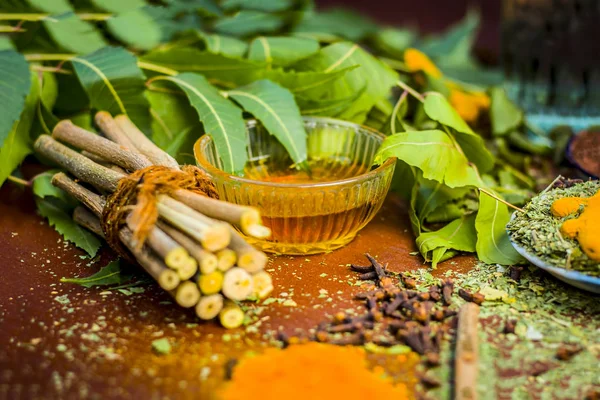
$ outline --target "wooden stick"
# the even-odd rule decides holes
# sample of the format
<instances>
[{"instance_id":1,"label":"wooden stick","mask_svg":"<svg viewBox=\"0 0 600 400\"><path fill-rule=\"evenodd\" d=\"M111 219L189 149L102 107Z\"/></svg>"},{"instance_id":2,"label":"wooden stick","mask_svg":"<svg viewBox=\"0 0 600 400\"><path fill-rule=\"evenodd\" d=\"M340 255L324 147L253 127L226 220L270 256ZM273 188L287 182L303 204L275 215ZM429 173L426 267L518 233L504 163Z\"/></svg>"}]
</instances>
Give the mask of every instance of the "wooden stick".
<instances>
[{"instance_id":1,"label":"wooden stick","mask_svg":"<svg viewBox=\"0 0 600 400\"><path fill-rule=\"evenodd\" d=\"M161 217L201 243L203 247L209 251L218 251L228 246L231 237L228 225L224 223L217 223L208 219L204 216L196 211L166 196L163 195L158 197L157 207Z\"/></svg>"},{"instance_id":2,"label":"wooden stick","mask_svg":"<svg viewBox=\"0 0 600 400\"><path fill-rule=\"evenodd\" d=\"M230 249L226 248L219 251L215 254L217 258L218 262L218 269L224 272L228 270L234 266L236 262L237 258L236 252Z\"/></svg>"},{"instance_id":3,"label":"wooden stick","mask_svg":"<svg viewBox=\"0 0 600 400\"><path fill-rule=\"evenodd\" d=\"M73 218L76 223L97 235L104 238L104 234L101 227L100 220L93 213L83 206L77 206L73 213Z\"/></svg>"},{"instance_id":4,"label":"wooden stick","mask_svg":"<svg viewBox=\"0 0 600 400\"><path fill-rule=\"evenodd\" d=\"M230 228L231 239L229 247L237 253L238 265L240 267L251 273L255 273L264 269L267 263L268 259L265 253L259 251L245 241L240 234L231 227Z\"/></svg>"},{"instance_id":5,"label":"wooden stick","mask_svg":"<svg viewBox=\"0 0 600 400\"><path fill-rule=\"evenodd\" d=\"M99 164L108 168L110 168L110 162L109 162L105 159L93 153L84 150L80 152L80 154Z\"/></svg>"},{"instance_id":6,"label":"wooden stick","mask_svg":"<svg viewBox=\"0 0 600 400\"><path fill-rule=\"evenodd\" d=\"M94 120L96 124L107 138L120 145L132 151L136 150L134 143L124 134L111 115L111 114L105 111L100 111L96 113Z\"/></svg>"},{"instance_id":7,"label":"wooden stick","mask_svg":"<svg viewBox=\"0 0 600 400\"><path fill-rule=\"evenodd\" d=\"M157 226L164 231L186 249L191 256L195 258L202 273L207 274L214 272L217 268L218 262L217 257L212 253L206 250L190 237L169 225L161 221L158 221Z\"/></svg>"},{"instance_id":8,"label":"wooden stick","mask_svg":"<svg viewBox=\"0 0 600 400\"><path fill-rule=\"evenodd\" d=\"M70 178L64 173L61 172L54 175L51 182L55 186L63 190L85 205L98 218L102 215L102 211L106 203L104 199L99 195L91 191L80 185Z\"/></svg>"},{"instance_id":9,"label":"wooden stick","mask_svg":"<svg viewBox=\"0 0 600 400\"><path fill-rule=\"evenodd\" d=\"M128 248L140 265L150 275L154 278L163 289L169 291L174 289L180 284L180 279L175 271L170 269L155 255L149 250L148 246L143 246L142 249L138 249L136 242L130 229L128 228L124 228L120 231L119 236L124 245Z\"/></svg>"},{"instance_id":10,"label":"wooden stick","mask_svg":"<svg viewBox=\"0 0 600 400\"><path fill-rule=\"evenodd\" d=\"M99 188L100 189L112 192L116 189L118 182L124 175L99 165L75 151L58 142L48 135L40 135L34 144L34 149L40 154L57 164L66 169L78 178Z\"/></svg>"},{"instance_id":11,"label":"wooden stick","mask_svg":"<svg viewBox=\"0 0 600 400\"><path fill-rule=\"evenodd\" d=\"M178 275L182 281L187 280L193 277L197 273L198 269L198 265L196 260L192 257L188 256L185 263L177 270Z\"/></svg>"},{"instance_id":12,"label":"wooden stick","mask_svg":"<svg viewBox=\"0 0 600 400\"><path fill-rule=\"evenodd\" d=\"M128 150L113 141L107 139L74 125L70 120L62 120L54 128L52 135L55 139L65 142L81 150L85 150L128 170L138 170L153 165L146 158L139 154Z\"/></svg>"},{"instance_id":13,"label":"wooden stick","mask_svg":"<svg viewBox=\"0 0 600 400\"><path fill-rule=\"evenodd\" d=\"M458 328L455 360L455 400L477 400L478 354L478 321L479 307L474 303L467 303L461 306L458 317Z\"/></svg>"},{"instance_id":14,"label":"wooden stick","mask_svg":"<svg viewBox=\"0 0 600 400\"><path fill-rule=\"evenodd\" d=\"M179 163L171 156L157 146L130 120L128 116L123 114L115 117L114 120L124 134L133 144L137 150L149 160L152 164L164 166L175 169L179 169Z\"/></svg>"},{"instance_id":15,"label":"wooden stick","mask_svg":"<svg viewBox=\"0 0 600 400\"><path fill-rule=\"evenodd\" d=\"M223 286L223 282L224 278L223 274L219 271L212 272L214 273L198 275L197 278L198 285L203 295L208 295L215 294L220 292Z\"/></svg>"},{"instance_id":16,"label":"wooden stick","mask_svg":"<svg viewBox=\"0 0 600 400\"><path fill-rule=\"evenodd\" d=\"M173 193L173 198L200 212L208 217L224 221L240 228L246 234L250 236L258 235L265 235L264 230L255 227L255 225L262 225L260 213L256 208L239 205L215 199L185 190L178 190ZM270 230L267 235L270 236Z\"/></svg>"},{"instance_id":17,"label":"wooden stick","mask_svg":"<svg viewBox=\"0 0 600 400\"><path fill-rule=\"evenodd\" d=\"M216 317L220 313L223 308L224 302L224 297L220 294L215 294L211 295L202 297L196 306L195 310L198 317L204 320L210 320Z\"/></svg>"},{"instance_id":18,"label":"wooden stick","mask_svg":"<svg viewBox=\"0 0 600 400\"><path fill-rule=\"evenodd\" d=\"M171 268L177 270L186 266L189 262L189 254L182 246L163 231L155 226L150 232L147 239L147 242L159 256L163 258L166 265ZM134 232L136 227L132 222L132 218L127 218L127 226Z\"/></svg>"},{"instance_id":19,"label":"wooden stick","mask_svg":"<svg viewBox=\"0 0 600 400\"><path fill-rule=\"evenodd\" d=\"M224 274L222 292L224 296L231 300L240 301L247 299L253 293L253 281L251 275L246 271L238 267L235 267L230 269Z\"/></svg>"},{"instance_id":20,"label":"wooden stick","mask_svg":"<svg viewBox=\"0 0 600 400\"><path fill-rule=\"evenodd\" d=\"M190 281L184 281L171 293L177 302L181 307L188 308L192 307L196 305L200 299L201 295L197 285Z\"/></svg>"}]
</instances>

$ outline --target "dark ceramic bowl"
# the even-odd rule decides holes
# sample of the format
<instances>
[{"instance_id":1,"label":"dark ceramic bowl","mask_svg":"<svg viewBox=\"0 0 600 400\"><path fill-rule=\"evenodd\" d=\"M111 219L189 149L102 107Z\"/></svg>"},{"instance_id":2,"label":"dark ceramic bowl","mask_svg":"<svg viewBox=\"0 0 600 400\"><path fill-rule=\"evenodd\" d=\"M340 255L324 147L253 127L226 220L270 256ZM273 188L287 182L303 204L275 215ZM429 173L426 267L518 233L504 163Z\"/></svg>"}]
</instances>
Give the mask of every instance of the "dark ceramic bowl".
<instances>
[{"instance_id":1,"label":"dark ceramic bowl","mask_svg":"<svg viewBox=\"0 0 600 400\"><path fill-rule=\"evenodd\" d=\"M588 171L576 161L573 155L572 150L573 145L576 138L577 138L578 134L571 137L566 148L566 157L569 162L580 172L582 179L586 179L590 178L595 179L599 179L599 177ZM600 131L595 131L596 135L600 135Z\"/></svg>"}]
</instances>

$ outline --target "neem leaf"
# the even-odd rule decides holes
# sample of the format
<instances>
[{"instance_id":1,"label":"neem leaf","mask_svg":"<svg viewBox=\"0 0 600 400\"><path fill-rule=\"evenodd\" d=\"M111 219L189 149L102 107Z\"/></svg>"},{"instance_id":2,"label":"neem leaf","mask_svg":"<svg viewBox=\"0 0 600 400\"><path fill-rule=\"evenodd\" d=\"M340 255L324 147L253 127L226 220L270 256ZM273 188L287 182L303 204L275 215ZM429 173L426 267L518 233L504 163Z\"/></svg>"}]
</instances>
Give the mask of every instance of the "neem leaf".
<instances>
[{"instance_id":1,"label":"neem leaf","mask_svg":"<svg viewBox=\"0 0 600 400\"><path fill-rule=\"evenodd\" d=\"M315 33L340 36L353 41L359 41L367 35L376 31L379 27L374 22L363 15L344 9L331 9L324 12L310 13L306 13L304 18L293 30L294 33Z\"/></svg>"},{"instance_id":2,"label":"neem leaf","mask_svg":"<svg viewBox=\"0 0 600 400\"><path fill-rule=\"evenodd\" d=\"M78 247L86 251L92 258L97 252L100 247L101 243L97 237L74 222L65 205L59 201L53 198L36 198L36 202L38 213L42 216L48 219L49 224L55 228L66 240L72 242Z\"/></svg>"},{"instance_id":3,"label":"neem leaf","mask_svg":"<svg viewBox=\"0 0 600 400\"><path fill-rule=\"evenodd\" d=\"M420 221L421 225L431 213L438 208L452 201L463 197L471 190L465 187L457 188L451 188L441 183L422 178L417 182L418 192L416 202L416 211Z\"/></svg>"},{"instance_id":4,"label":"neem leaf","mask_svg":"<svg viewBox=\"0 0 600 400\"><path fill-rule=\"evenodd\" d=\"M70 60L81 84L89 97L92 107L98 110L105 110L114 115L121 114L127 114L132 121L146 134L150 134L150 124L149 103L144 95L145 87L145 77L137 65L137 60L132 54L120 47L107 47L83 57L76 57Z\"/></svg>"},{"instance_id":5,"label":"neem leaf","mask_svg":"<svg viewBox=\"0 0 600 400\"><path fill-rule=\"evenodd\" d=\"M143 50L149 50L157 46L162 41L163 35L160 25L156 22L154 18L147 13L144 8L131 10L117 15L107 20L107 27L110 33L116 38L122 42L133 48Z\"/></svg>"},{"instance_id":6,"label":"neem leaf","mask_svg":"<svg viewBox=\"0 0 600 400\"><path fill-rule=\"evenodd\" d=\"M144 0L89 0L94 6L109 13L121 13L126 12L144 7L146 4Z\"/></svg>"},{"instance_id":7,"label":"neem leaf","mask_svg":"<svg viewBox=\"0 0 600 400\"><path fill-rule=\"evenodd\" d=\"M302 115L329 116L331 117L336 116L341 113L360 97L366 88L350 96L338 99L314 100L305 98L301 95L297 94L295 97L297 103L301 110Z\"/></svg>"},{"instance_id":8,"label":"neem leaf","mask_svg":"<svg viewBox=\"0 0 600 400\"><path fill-rule=\"evenodd\" d=\"M307 57L315 53L319 50L319 43L315 40L306 38L282 36L276 37L271 36L269 37L261 36L254 39L250 44L248 56L250 60L265 62L269 65L287 66Z\"/></svg>"},{"instance_id":9,"label":"neem leaf","mask_svg":"<svg viewBox=\"0 0 600 400\"><path fill-rule=\"evenodd\" d=\"M54 175L60 171L56 170L50 170L38 175L33 179L33 183L32 188L34 194L38 197L42 199L46 197L54 197L61 200L66 204L70 204L73 203L73 198L69 196L66 192L54 186L51 182Z\"/></svg>"},{"instance_id":10,"label":"neem leaf","mask_svg":"<svg viewBox=\"0 0 600 400\"><path fill-rule=\"evenodd\" d=\"M262 33L267 33L275 31L281 28L285 21L277 15L263 12L246 10L241 10L233 16L220 19L214 26L215 31L219 33L235 36L247 36Z\"/></svg>"},{"instance_id":11,"label":"neem leaf","mask_svg":"<svg viewBox=\"0 0 600 400\"><path fill-rule=\"evenodd\" d=\"M366 89L362 96L338 117L361 124L366 118L368 112L379 100L389 95L390 90L396 83L398 79L397 73L357 45L350 42L341 42L324 47L316 54L296 64L299 70L309 70L327 72L331 72L359 64L357 69L346 73L342 79L336 80L328 86L324 98L339 98L349 96L365 87Z\"/></svg>"},{"instance_id":12,"label":"neem leaf","mask_svg":"<svg viewBox=\"0 0 600 400\"><path fill-rule=\"evenodd\" d=\"M511 244L506 230L506 226L510 218L510 214L506 205L491 197L483 193L480 193L479 200L479 210L477 214L475 225L477 230L478 237L476 246L478 258L484 262L490 264L512 265L521 262L522 258L516 251Z\"/></svg>"},{"instance_id":13,"label":"neem leaf","mask_svg":"<svg viewBox=\"0 0 600 400\"><path fill-rule=\"evenodd\" d=\"M246 142L246 129L241 110L230 101L222 97L218 90L209 83L203 76L192 73L183 73L173 77L167 76L160 76L155 80L164 80L172 82L182 89L187 96L191 105L198 111L198 116L204 127L204 131L212 137L221 160L224 170L230 173L242 173L247 159Z\"/></svg>"},{"instance_id":14,"label":"neem leaf","mask_svg":"<svg viewBox=\"0 0 600 400\"><path fill-rule=\"evenodd\" d=\"M31 81L29 66L23 55L11 50L0 51L0 85L2 89L0 97L0 147L2 147L4 142L9 135L14 124L22 113L25 103L25 99L30 91Z\"/></svg>"},{"instance_id":15,"label":"neem leaf","mask_svg":"<svg viewBox=\"0 0 600 400\"><path fill-rule=\"evenodd\" d=\"M94 25L81 19L71 11L60 15L52 15L52 17L43 21L44 26L50 36L59 47L69 52L80 54L84 54L98 50L107 45L101 33L96 29Z\"/></svg>"},{"instance_id":16,"label":"neem leaf","mask_svg":"<svg viewBox=\"0 0 600 400\"><path fill-rule=\"evenodd\" d=\"M494 157L486 147L482 138L471 130L471 129L450 104L445 97L437 93L430 93L425 100L424 109L427 115L432 119L442 124L452 128L456 131L455 137L461 148L469 160L473 162L478 168L480 173L484 173L492 169L494 165Z\"/></svg>"},{"instance_id":17,"label":"neem leaf","mask_svg":"<svg viewBox=\"0 0 600 400\"><path fill-rule=\"evenodd\" d=\"M287 71L280 69L270 70L265 73L266 78L279 84L289 89L296 95L300 95L309 100L328 100L322 99L323 95L328 93L333 82L342 78L349 72L359 67L358 65L349 67L329 72L307 71L302 72L294 71ZM339 98L350 97L355 95L357 91L353 92Z\"/></svg>"},{"instance_id":18,"label":"neem leaf","mask_svg":"<svg viewBox=\"0 0 600 400\"><path fill-rule=\"evenodd\" d=\"M491 98L490 117L491 115L492 128L494 135L501 135L506 134L518 127L523 123L523 111L516 106L508 97L504 89L500 87L495 87L491 89Z\"/></svg>"},{"instance_id":19,"label":"neem leaf","mask_svg":"<svg viewBox=\"0 0 600 400\"><path fill-rule=\"evenodd\" d=\"M152 126L152 140L162 149L174 157L181 163L195 163L192 152L193 144L202 134L202 126L198 118L197 111L191 106L187 97L177 94L156 91L148 91L146 94L151 104Z\"/></svg>"},{"instance_id":20,"label":"neem leaf","mask_svg":"<svg viewBox=\"0 0 600 400\"><path fill-rule=\"evenodd\" d=\"M415 40L416 34L412 30L393 28L385 28L377 31L373 36L371 40L374 47L386 55L399 59L403 59L405 50L410 47Z\"/></svg>"},{"instance_id":21,"label":"neem leaf","mask_svg":"<svg viewBox=\"0 0 600 400\"><path fill-rule=\"evenodd\" d=\"M222 54L214 54L207 51L203 51L193 48L172 48L165 50L158 49L147 54L143 57L143 60L164 66L178 71L195 72L204 75L211 83L229 88L232 88L250 83L263 77L266 72L264 63L259 63L254 61L237 58L229 57Z\"/></svg>"},{"instance_id":22,"label":"neem leaf","mask_svg":"<svg viewBox=\"0 0 600 400\"><path fill-rule=\"evenodd\" d=\"M51 134L54 127L60 120L51 112L58 97L58 83L54 74L48 71L39 74L41 89L40 100L37 107L37 122L40 126L41 130L47 134ZM34 132L38 134L42 132ZM36 125L34 129L38 126Z\"/></svg>"},{"instance_id":23,"label":"neem leaf","mask_svg":"<svg viewBox=\"0 0 600 400\"><path fill-rule=\"evenodd\" d=\"M239 8L247 10L252 10L268 12L274 12L283 11L288 9L294 5L295 1L293 0L267 0L269 1L261 0L226 0L221 3L223 8L227 11Z\"/></svg>"},{"instance_id":24,"label":"neem leaf","mask_svg":"<svg viewBox=\"0 0 600 400\"><path fill-rule=\"evenodd\" d=\"M30 79L27 83L29 89L29 93L26 98L23 109L18 119L12 126L12 128L4 140L0 149L0 187L12 172L23 160L26 156L32 152L30 130L33 122L39 96L39 83L36 73L30 72ZM19 77L19 72L14 74L0 75L0 79L6 79L12 76ZM4 87L10 88L10 83L6 82L2 82Z\"/></svg>"},{"instance_id":25,"label":"neem leaf","mask_svg":"<svg viewBox=\"0 0 600 400\"><path fill-rule=\"evenodd\" d=\"M390 157L394 157L420 169L423 173L423 177L443 183L452 188L467 186L479 186L481 182L477 174L464 155L456 148L454 143L445 132L437 130L413 131L400 133L389 136L383 142L376 155L374 163L380 164Z\"/></svg>"},{"instance_id":26,"label":"neem leaf","mask_svg":"<svg viewBox=\"0 0 600 400\"><path fill-rule=\"evenodd\" d=\"M223 35L213 34L208 34L200 33L200 35L204 41L207 49L210 53L219 54L234 58L240 58L244 56L248 48L248 44L240 39Z\"/></svg>"},{"instance_id":27,"label":"neem leaf","mask_svg":"<svg viewBox=\"0 0 600 400\"><path fill-rule=\"evenodd\" d=\"M432 267L435 268L438 262L442 261L443 257L448 250L453 250L469 252L476 252L477 232L475 228L475 216L471 215L454 221L437 231L424 233L418 236L416 240L417 247L425 259L432 262Z\"/></svg>"},{"instance_id":28,"label":"neem leaf","mask_svg":"<svg viewBox=\"0 0 600 400\"><path fill-rule=\"evenodd\" d=\"M306 161L306 133L301 115L292 93L288 90L268 80L262 80L228 92L228 95L241 105L248 112L260 120L264 127L282 143L295 163L299 164Z\"/></svg>"},{"instance_id":29,"label":"neem leaf","mask_svg":"<svg viewBox=\"0 0 600 400\"><path fill-rule=\"evenodd\" d=\"M71 283L78 284L87 288L95 286L119 285L131 279L131 275L124 273L121 266L119 258L116 260L112 261L107 265L91 276L80 278L63 278L59 281L63 283Z\"/></svg>"},{"instance_id":30,"label":"neem leaf","mask_svg":"<svg viewBox=\"0 0 600 400\"><path fill-rule=\"evenodd\" d=\"M26 0L26 3L40 11L47 13L51 13L55 14L67 12L72 11L72 7L67 0Z\"/></svg>"}]
</instances>

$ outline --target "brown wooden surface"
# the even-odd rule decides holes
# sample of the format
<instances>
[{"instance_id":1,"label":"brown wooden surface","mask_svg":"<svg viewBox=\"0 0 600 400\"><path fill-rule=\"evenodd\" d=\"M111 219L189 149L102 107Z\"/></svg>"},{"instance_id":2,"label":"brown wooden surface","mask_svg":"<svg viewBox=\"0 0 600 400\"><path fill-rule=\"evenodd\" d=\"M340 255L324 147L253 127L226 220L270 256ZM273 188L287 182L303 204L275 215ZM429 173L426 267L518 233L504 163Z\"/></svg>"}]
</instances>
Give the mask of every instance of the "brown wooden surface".
<instances>
[{"instance_id":1,"label":"brown wooden surface","mask_svg":"<svg viewBox=\"0 0 600 400\"><path fill-rule=\"evenodd\" d=\"M60 277L90 276L114 256L104 248L97 263L83 257L84 253L66 242L41 218L35 215L33 200L29 192L9 183L0 190L0 266L2 273L0 284L0 399L63 398L209 398L222 383L224 365L230 357L239 357L247 351L269 345L272 336L278 329L287 332L314 327L326 316L339 310L362 307L351 300L358 287L349 285L357 278L345 265L349 263L364 263L363 253L368 252L389 263L392 270L410 270L422 265L422 257L410 255L415 249L404 206L398 199L390 197L378 215L348 247L329 254L304 257L271 257L269 268L273 275L276 288L273 297L283 298L285 293L298 304L294 308L275 303L267 306L259 316L261 322L254 328L225 331L215 323L198 323L192 311L183 310L170 302L169 296L154 285L147 287L144 293L128 296L118 292L103 292L102 288L87 289L73 284L59 283ZM383 364L397 380L414 388L414 356L399 362L395 356L378 358L373 361ZM160 337L169 337L174 345L171 354L164 356L153 354L151 342ZM473 257L463 256L442 265L436 273L442 273L448 268L467 270L475 263ZM56 298L65 294L69 304L61 304ZM319 297L325 289L328 295Z\"/></svg>"}]
</instances>

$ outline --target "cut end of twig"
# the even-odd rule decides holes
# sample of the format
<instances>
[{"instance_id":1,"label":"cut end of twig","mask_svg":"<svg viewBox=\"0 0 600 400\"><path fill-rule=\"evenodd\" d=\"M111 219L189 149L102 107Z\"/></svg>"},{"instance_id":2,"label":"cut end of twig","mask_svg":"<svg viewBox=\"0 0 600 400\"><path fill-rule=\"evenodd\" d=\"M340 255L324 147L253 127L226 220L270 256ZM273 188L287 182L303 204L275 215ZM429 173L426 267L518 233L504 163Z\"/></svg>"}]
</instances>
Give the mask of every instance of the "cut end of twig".
<instances>
[{"instance_id":1,"label":"cut end of twig","mask_svg":"<svg viewBox=\"0 0 600 400\"><path fill-rule=\"evenodd\" d=\"M234 266L237 260L237 254L232 250L227 248L217 252L216 255L218 262L217 268L221 271L225 272Z\"/></svg>"},{"instance_id":2,"label":"cut end of twig","mask_svg":"<svg viewBox=\"0 0 600 400\"><path fill-rule=\"evenodd\" d=\"M259 224L255 224L247 227L244 231L245 234L252 237L259 239L263 239L267 238L271 236L271 229L265 226Z\"/></svg>"},{"instance_id":3,"label":"cut end of twig","mask_svg":"<svg viewBox=\"0 0 600 400\"><path fill-rule=\"evenodd\" d=\"M177 273L179 277L182 281L192 278L198 270L197 261L191 257L187 257L184 263L177 269Z\"/></svg>"},{"instance_id":4,"label":"cut end of twig","mask_svg":"<svg viewBox=\"0 0 600 400\"><path fill-rule=\"evenodd\" d=\"M253 282L253 292L259 299L263 299L269 296L274 289L272 281L271 275L265 271L262 271L257 273L252 276Z\"/></svg>"},{"instance_id":5,"label":"cut end of twig","mask_svg":"<svg viewBox=\"0 0 600 400\"><path fill-rule=\"evenodd\" d=\"M180 279L178 275L175 271L171 270L163 270L160 274L157 281L161 287L166 290L172 290L176 288L180 283Z\"/></svg>"},{"instance_id":6,"label":"cut end of twig","mask_svg":"<svg viewBox=\"0 0 600 400\"><path fill-rule=\"evenodd\" d=\"M207 252L202 258L199 262L199 267L202 274L209 274L215 272L218 266L218 261L217 257L213 254Z\"/></svg>"},{"instance_id":7,"label":"cut end of twig","mask_svg":"<svg viewBox=\"0 0 600 400\"><path fill-rule=\"evenodd\" d=\"M247 208L249 209L244 210L240 217L240 226L242 231L246 232L247 228L256 225L262 225L262 222L260 213L257 209L251 208Z\"/></svg>"},{"instance_id":8,"label":"cut end of twig","mask_svg":"<svg viewBox=\"0 0 600 400\"><path fill-rule=\"evenodd\" d=\"M225 296L231 300L240 301L247 299L251 294L253 290L253 281L251 275L243 269L238 267L234 267L225 273L224 275L222 291Z\"/></svg>"},{"instance_id":9,"label":"cut end of twig","mask_svg":"<svg viewBox=\"0 0 600 400\"><path fill-rule=\"evenodd\" d=\"M227 225L228 224L216 224L206 228L205 232L202 234L202 238L201 242L204 248L209 251L213 252L221 250L225 248L229 245L231 238L231 234Z\"/></svg>"},{"instance_id":10,"label":"cut end of twig","mask_svg":"<svg viewBox=\"0 0 600 400\"><path fill-rule=\"evenodd\" d=\"M178 304L184 308L188 308L192 307L197 304L200 299L200 292L197 286L193 282L187 281L180 284L176 290L175 299Z\"/></svg>"},{"instance_id":11,"label":"cut end of twig","mask_svg":"<svg viewBox=\"0 0 600 400\"><path fill-rule=\"evenodd\" d=\"M219 314L219 318L222 326L228 329L232 329L241 326L244 320L244 313L238 305L233 302L228 302L223 309Z\"/></svg>"},{"instance_id":12,"label":"cut end of twig","mask_svg":"<svg viewBox=\"0 0 600 400\"><path fill-rule=\"evenodd\" d=\"M181 268L184 264L189 263L189 256L187 251L182 247L178 247L169 251L164 260L166 265L171 268L177 270Z\"/></svg>"},{"instance_id":13,"label":"cut end of twig","mask_svg":"<svg viewBox=\"0 0 600 400\"><path fill-rule=\"evenodd\" d=\"M224 302L224 297L220 294L215 294L213 295L205 296L200 299L195 308L196 314L200 319L205 320L210 320L218 316L223 308Z\"/></svg>"},{"instance_id":14,"label":"cut end of twig","mask_svg":"<svg viewBox=\"0 0 600 400\"><path fill-rule=\"evenodd\" d=\"M238 254L238 266L242 268L250 273L255 273L260 271L264 269L267 263L268 259L266 255L262 252L255 250L252 250Z\"/></svg>"},{"instance_id":15,"label":"cut end of twig","mask_svg":"<svg viewBox=\"0 0 600 400\"><path fill-rule=\"evenodd\" d=\"M221 291L223 284L224 276L220 271L216 271L209 274L201 275L198 281L198 285L201 291L204 295L208 295L215 294Z\"/></svg>"}]
</instances>

